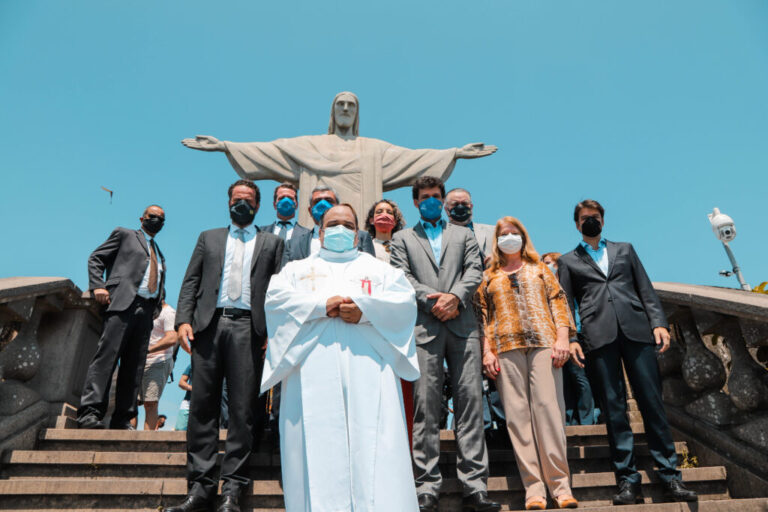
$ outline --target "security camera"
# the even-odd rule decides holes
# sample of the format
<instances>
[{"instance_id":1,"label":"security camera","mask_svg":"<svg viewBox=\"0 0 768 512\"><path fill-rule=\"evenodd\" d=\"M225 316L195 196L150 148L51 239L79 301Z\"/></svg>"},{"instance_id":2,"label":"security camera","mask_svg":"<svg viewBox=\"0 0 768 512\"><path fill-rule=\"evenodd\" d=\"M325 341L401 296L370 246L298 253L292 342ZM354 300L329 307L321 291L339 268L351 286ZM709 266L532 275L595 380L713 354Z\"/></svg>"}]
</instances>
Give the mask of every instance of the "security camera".
<instances>
[{"instance_id":1,"label":"security camera","mask_svg":"<svg viewBox=\"0 0 768 512\"><path fill-rule=\"evenodd\" d=\"M736 235L736 229L733 220L727 215L721 213L719 209L716 206L711 213L707 215L712 226L713 231L719 241L726 243L735 239Z\"/></svg>"}]
</instances>

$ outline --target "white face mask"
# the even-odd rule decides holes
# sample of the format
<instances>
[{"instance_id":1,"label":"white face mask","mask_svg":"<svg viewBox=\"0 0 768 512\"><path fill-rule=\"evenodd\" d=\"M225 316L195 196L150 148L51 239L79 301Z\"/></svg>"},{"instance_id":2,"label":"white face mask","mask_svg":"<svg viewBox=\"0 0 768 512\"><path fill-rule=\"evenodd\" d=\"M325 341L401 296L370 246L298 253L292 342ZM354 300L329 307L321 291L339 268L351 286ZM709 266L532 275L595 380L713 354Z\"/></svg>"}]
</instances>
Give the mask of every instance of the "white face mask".
<instances>
[{"instance_id":1,"label":"white face mask","mask_svg":"<svg viewBox=\"0 0 768 512\"><path fill-rule=\"evenodd\" d=\"M499 248L503 253L508 254L514 254L520 251L523 245L523 241L521 235L515 234L507 234L497 238L497 244Z\"/></svg>"}]
</instances>

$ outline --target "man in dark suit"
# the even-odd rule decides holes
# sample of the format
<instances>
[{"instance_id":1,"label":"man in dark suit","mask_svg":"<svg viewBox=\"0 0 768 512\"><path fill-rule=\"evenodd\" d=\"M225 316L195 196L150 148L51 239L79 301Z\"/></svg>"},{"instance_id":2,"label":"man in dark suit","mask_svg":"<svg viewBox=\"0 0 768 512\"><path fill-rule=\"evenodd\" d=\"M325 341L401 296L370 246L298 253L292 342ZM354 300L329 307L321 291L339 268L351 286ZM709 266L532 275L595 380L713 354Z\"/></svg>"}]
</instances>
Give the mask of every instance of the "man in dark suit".
<instances>
[{"instance_id":1,"label":"man in dark suit","mask_svg":"<svg viewBox=\"0 0 768 512\"><path fill-rule=\"evenodd\" d=\"M115 406L109 428L134 430L129 421L137 416L137 395L143 373L154 314L160 311L164 297L165 261L154 239L164 224L165 214L161 207L153 205L146 208L141 218L141 229L135 230L117 227L108 239L91 254L88 261L89 288L97 302L107 306L104 315L104 328L95 353L87 372L78 412L78 426L85 429L104 428L102 421L107 411L112 376L119 359L120 363L116 385Z\"/></svg>"},{"instance_id":2,"label":"man in dark suit","mask_svg":"<svg viewBox=\"0 0 768 512\"><path fill-rule=\"evenodd\" d=\"M338 204L338 198L334 190L328 187L322 186L316 188L312 191L308 208L315 224L312 230L306 230L300 233L295 233L286 246L286 251L284 255L284 263L291 261L303 259L318 251L321 247L319 236L320 229L319 224L325 211ZM376 256L372 240L369 233L363 230L358 230L358 250Z\"/></svg>"},{"instance_id":3,"label":"man in dark suit","mask_svg":"<svg viewBox=\"0 0 768 512\"><path fill-rule=\"evenodd\" d=\"M571 343L572 362L583 368L586 354L586 366L601 408L605 412L612 463L620 489L613 499L615 505L632 504L642 501L641 477L636 468L632 432L628 419L623 365L642 415L650 451L656 463L658 476L664 484L666 498L673 501L696 501L697 495L682 484L674 445L661 396L661 383L655 348L666 352L670 342L667 319L652 284L631 244L610 242L601 237L605 209L595 200L586 200L577 204L573 218L584 239L575 249L558 260L558 277L572 308L577 304L582 326L580 341Z\"/></svg>"},{"instance_id":4,"label":"man in dark suit","mask_svg":"<svg viewBox=\"0 0 768 512\"><path fill-rule=\"evenodd\" d=\"M285 182L277 186L274 191L273 198L273 206L276 211L277 220L269 225L260 226L259 230L277 235L286 243L294 236L311 231L295 222L295 216L296 208L298 203L297 190L293 184Z\"/></svg>"},{"instance_id":5,"label":"man in dark suit","mask_svg":"<svg viewBox=\"0 0 768 512\"><path fill-rule=\"evenodd\" d=\"M452 386L457 428L457 474L463 488L462 510L474 512L495 512L501 507L487 497L488 457L483 425L481 353L477 321L472 304L475 292L482 279L482 265L478 243L471 229L446 222L441 218L445 188L440 179L426 176L415 181L412 192L414 204L420 211L421 219L415 227L399 231L394 235L391 245L391 264L402 270L415 289L418 311L415 332L418 358L421 376L414 384L413 456L419 508L423 512L436 512L442 480L439 464L440 450L439 424L441 411L444 375L443 364L447 362Z\"/></svg>"},{"instance_id":6,"label":"man in dark suit","mask_svg":"<svg viewBox=\"0 0 768 512\"><path fill-rule=\"evenodd\" d=\"M229 422L224 456L221 461L222 498L218 511L239 511L240 496L249 483L248 460L252 450L254 425L262 421L263 411L257 407L258 393L267 338L264 308L264 298L271 276L279 271L284 244L280 238L269 233L257 232L252 223L259 206L259 190L250 180L238 180L228 189L231 226L201 232L191 258L179 296L176 320L179 338L186 350L191 350L194 373L194 388L191 397L187 435L187 476L189 491L186 500L180 505L166 510L187 512L208 510L216 494L219 479L214 472L217 460L220 404L223 378L227 381L229 402Z\"/></svg>"}]
</instances>

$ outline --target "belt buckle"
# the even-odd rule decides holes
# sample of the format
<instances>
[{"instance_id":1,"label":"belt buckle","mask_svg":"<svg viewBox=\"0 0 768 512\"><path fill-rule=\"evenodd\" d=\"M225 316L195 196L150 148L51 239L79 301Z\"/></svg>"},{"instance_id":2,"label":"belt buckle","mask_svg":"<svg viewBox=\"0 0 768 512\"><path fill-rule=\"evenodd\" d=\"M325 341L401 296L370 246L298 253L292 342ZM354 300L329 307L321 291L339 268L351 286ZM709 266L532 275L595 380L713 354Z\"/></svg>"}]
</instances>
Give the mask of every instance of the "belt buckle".
<instances>
[{"instance_id":1,"label":"belt buckle","mask_svg":"<svg viewBox=\"0 0 768 512\"><path fill-rule=\"evenodd\" d=\"M235 308L224 307L222 310L221 316L227 318L232 318L236 315L233 314L235 309Z\"/></svg>"}]
</instances>

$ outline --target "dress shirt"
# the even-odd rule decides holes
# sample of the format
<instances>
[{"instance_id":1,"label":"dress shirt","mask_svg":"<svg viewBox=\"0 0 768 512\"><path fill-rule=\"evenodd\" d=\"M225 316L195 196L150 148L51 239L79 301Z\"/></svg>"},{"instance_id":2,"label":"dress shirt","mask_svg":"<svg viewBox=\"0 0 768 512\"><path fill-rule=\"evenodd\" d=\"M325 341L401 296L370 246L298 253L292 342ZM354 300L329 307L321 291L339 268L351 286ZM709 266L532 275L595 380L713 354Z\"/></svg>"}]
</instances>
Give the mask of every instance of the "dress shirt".
<instances>
[{"instance_id":1,"label":"dress shirt","mask_svg":"<svg viewBox=\"0 0 768 512\"><path fill-rule=\"evenodd\" d=\"M234 225L230 225L226 244L224 265L222 271L222 277L219 290L219 295L217 303L217 307L229 307L247 310L251 310L251 265L257 232L255 227L251 225L244 228L240 228ZM231 268L234 256L236 237L235 232L238 228L243 230L243 240L245 244L243 258L241 296L235 301L231 300L227 294Z\"/></svg>"},{"instance_id":2,"label":"dress shirt","mask_svg":"<svg viewBox=\"0 0 768 512\"><path fill-rule=\"evenodd\" d=\"M286 241L291 239L296 222L291 220L282 221L278 218L275 222L275 226L273 230L273 234L278 235L281 229L281 223L286 223Z\"/></svg>"},{"instance_id":3,"label":"dress shirt","mask_svg":"<svg viewBox=\"0 0 768 512\"><path fill-rule=\"evenodd\" d=\"M439 266L442 247L442 236L445 225L445 221L443 220L438 221L434 226L429 222L422 219L420 221L424 229L432 250L435 260Z\"/></svg>"},{"instance_id":4,"label":"dress shirt","mask_svg":"<svg viewBox=\"0 0 768 512\"><path fill-rule=\"evenodd\" d=\"M321 248L321 242L319 238L319 230L318 226L314 226L312 230L312 236L310 248L310 255L319 252Z\"/></svg>"},{"instance_id":5,"label":"dress shirt","mask_svg":"<svg viewBox=\"0 0 768 512\"><path fill-rule=\"evenodd\" d=\"M608 276L609 266L609 261L606 248L606 239L601 238L598 244L598 249L594 250L591 245L582 240L580 244L586 251L589 256L593 259L605 276Z\"/></svg>"},{"instance_id":6,"label":"dress shirt","mask_svg":"<svg viewBox=\"0 0 768 512\"><path fill-rule=\"evenodd\" d=\"M156 249L157 245L153 250L151 243L152 238L142 229L141 231L145 238L148 251L154 250L157 261L157 287L154 293L149 292L148 286L150 274L151 256L149 256L147 266L142 280L137 293L141 297L147 299L157 298L160 292L162 271L164 270L160 256Z\"/></svg>"}]
</instances>

